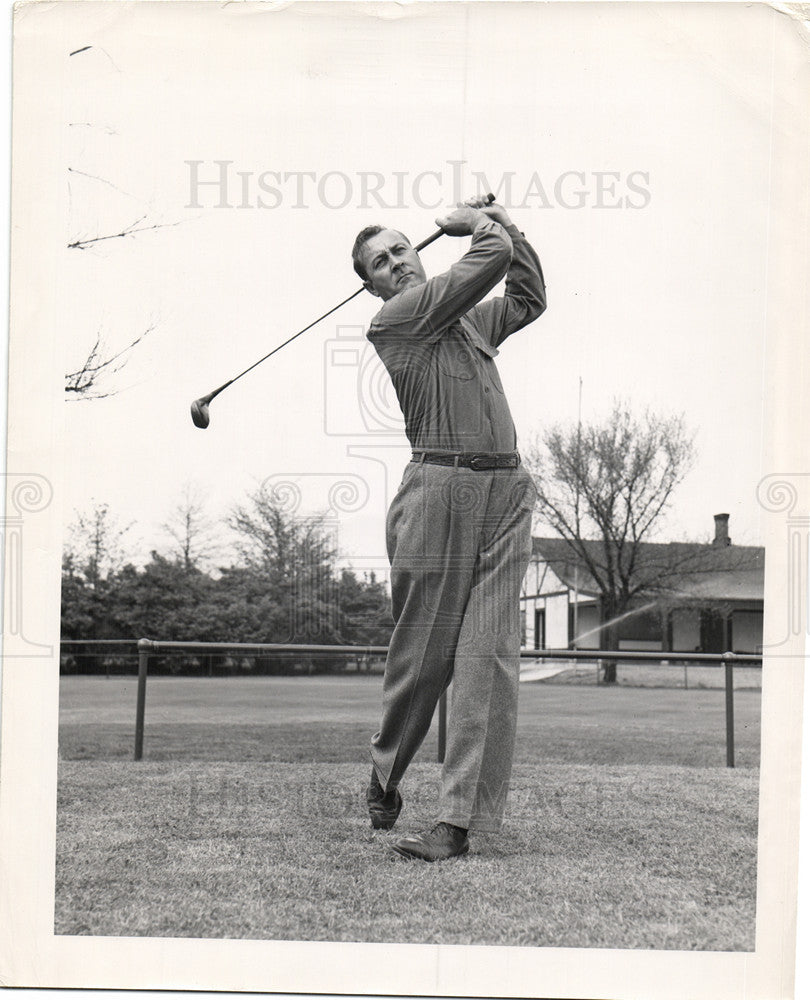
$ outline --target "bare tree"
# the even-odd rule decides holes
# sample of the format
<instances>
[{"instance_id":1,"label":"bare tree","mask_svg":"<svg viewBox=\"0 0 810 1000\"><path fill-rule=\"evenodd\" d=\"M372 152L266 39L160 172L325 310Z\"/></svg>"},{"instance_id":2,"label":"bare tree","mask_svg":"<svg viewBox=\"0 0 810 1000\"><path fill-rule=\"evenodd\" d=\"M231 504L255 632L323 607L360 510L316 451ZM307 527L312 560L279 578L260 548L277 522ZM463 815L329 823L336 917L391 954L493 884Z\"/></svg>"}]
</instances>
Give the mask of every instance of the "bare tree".
<instances>
[{"instance_id":1,"label":"bare tree","mask_svg":"<svg viewBox=\"0 0 810 1000\"><path fill-rule=\"evenodd\" d=\"M188 482L183 489L180 500L162 527L174 541L174 553L186 570L199 569L215 559L221 547L216 538L217 532L216 523L206 515L204 494L198 486Z\"/></svg>"},{"instance_id":2,"label":"bare tree","mask_svg":"<svg viewBox=\"0 0 810 1000\"><path fill-rule=\"evenodd\" d=\"M63 557L63 562L67 571L74 573L79 572L94 591L112 574L121 568L127 556L127 548L124 540L133 523L122 526L111 512L107 503L95 504L88 512L77 512L76 517L68 532L68 538Z\"/></svg>"},{"instance_id":3,"label":"bare tree","mask_svg":"<svg viewBox=\"0 0 810 1000\"><path fill-rule=\"evenodd\" d=\"M613 621L627 611L639 596L666 595L676 579L688 572L701 572L701 561L695 546L664 546L647 544L671 503L673 494L695 462L694 435L687 430L683 416L664 417L648 412L636 419L626 403L617 402L605 423L552 428L525 448L524 460L533 475L538 492L537 517L565 541L572 557L591 575L601 598L601 648L616 649L617 637ZM605 681L615 680L615 663L605 668Z\"/></svg>"},{"instance_id":4,"label":"bare tree","mask_svg":"<svg viewBox=\"0 0 810 1000\"><path fill-rule=\"evenodd\" d=\"M229 524L239 537L237 544L241 574L257 593L246 602L256 607L259 600L267 602L268 613L280 616L277 622L291 641L336 642L340 635L339 580L337 574L335 539L325 516L299 514L289 508L286 497L261 483L247 498L247 502L233 508Z\"/></svg>"},{"instance_id":5,"label":"bare tree","mask_svg":"<svg viewBox=\"0 0 810 1000\"><path fill-rule=\"evenodd\" d=\"M281 579L288 580L306 573L323 572L330 574L335 571L337 551L324 516L320 514L302 515L290 511L284 496L277 495L273 489L262 483L248 496L247 503L234 506L228 525L238 534L237 550L243 564L271 572Z\"/></svg>"}]
</instances>

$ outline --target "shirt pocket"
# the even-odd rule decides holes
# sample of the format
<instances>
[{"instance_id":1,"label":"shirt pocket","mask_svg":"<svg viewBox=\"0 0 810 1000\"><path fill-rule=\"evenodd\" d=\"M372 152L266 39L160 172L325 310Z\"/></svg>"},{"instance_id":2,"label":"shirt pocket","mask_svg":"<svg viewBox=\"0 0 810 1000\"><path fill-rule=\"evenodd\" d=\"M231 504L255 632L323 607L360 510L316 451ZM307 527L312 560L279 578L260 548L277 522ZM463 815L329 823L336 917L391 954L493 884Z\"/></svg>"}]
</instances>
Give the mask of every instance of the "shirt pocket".
<instances>
[{"instance_id":1,"label":"shirt pocket","mask_svg":"<svg viewBox=\"0 0 810 1000\"><path fill-rule=\"evenodd\" d=\"M438 366L443 375L462 381L470 381L476 373L476 362L473 354L474 350L472 346L462 343L444 344L438 359Z\"/></svg>"}]
</instances>

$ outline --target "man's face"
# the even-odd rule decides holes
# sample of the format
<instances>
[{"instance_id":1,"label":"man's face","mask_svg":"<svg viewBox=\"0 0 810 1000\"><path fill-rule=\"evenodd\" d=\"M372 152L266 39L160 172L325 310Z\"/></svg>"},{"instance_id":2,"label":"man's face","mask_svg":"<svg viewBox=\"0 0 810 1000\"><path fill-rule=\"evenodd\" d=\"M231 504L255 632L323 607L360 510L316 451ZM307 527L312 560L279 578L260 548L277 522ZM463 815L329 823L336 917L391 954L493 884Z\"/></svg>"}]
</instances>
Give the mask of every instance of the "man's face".
<instances>
[{"instance_id":1,"label":"man's face","mask_svg":"<svg viewBox=\"0 0 810 1000\"><path fill-rule=\"evenodd\" d=\"M382 231L368 240L363 247L363 261L368 278L364 286L373 294L387 300L407 288L424 283L427 278L418 255L401 233L390 229Z\"/></svg>"}]
</instances>

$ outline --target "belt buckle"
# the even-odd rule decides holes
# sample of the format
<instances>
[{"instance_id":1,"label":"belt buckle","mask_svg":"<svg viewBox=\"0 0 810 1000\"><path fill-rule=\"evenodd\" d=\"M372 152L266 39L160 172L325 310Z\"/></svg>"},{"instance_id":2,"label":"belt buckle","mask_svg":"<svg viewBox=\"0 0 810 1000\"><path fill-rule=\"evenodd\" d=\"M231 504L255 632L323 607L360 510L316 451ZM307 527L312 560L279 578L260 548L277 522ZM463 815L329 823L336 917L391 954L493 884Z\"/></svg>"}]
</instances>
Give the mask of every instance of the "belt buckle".
<instances>
[{"instance_id":1,"label":"belt buckle","mask_svg":"<svg viewBox=\"0 0 810 1000\"><path fill-rule=\"evenodd\" d=\"M474 471L482 471L496 467L494 466L494 461L490 456L482 455L473 455L470 460L470 468Z\"/></svg>"}]
</instances>

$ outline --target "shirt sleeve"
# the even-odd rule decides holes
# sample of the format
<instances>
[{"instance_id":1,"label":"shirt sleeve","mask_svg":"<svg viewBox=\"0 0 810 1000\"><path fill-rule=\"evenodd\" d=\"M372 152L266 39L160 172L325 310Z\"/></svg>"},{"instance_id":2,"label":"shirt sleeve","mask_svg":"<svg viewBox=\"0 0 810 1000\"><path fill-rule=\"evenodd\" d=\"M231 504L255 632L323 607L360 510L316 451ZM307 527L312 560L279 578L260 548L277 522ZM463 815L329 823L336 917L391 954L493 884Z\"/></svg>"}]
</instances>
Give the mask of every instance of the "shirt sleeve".
<instances>
[{"instance_id":1,"label":"shirt sleeve","mask_svg":"<svg viewBox=\"0 0 810 1000\"><path fill-rule=\"evenodd\" d=\"M368 333L369 340L386 335L429 343L438 340L446 329L467 312L502 279L510 263L512 251L512 241L508 233L499 223L489 219L480 223L473 232L471 246L467 253L445 273L430 279L426 283L404 290L387 301L372 321Z\"/></svg>"},{"instance_id":2,"label":"shirt sleeve","mask_svg":"<svg viewBox=\"0 0 810 1000\"><path fill-rule=\"evenodd\" d=\"M526 326L544 312L546 307L546 289L541 266L537 254L519 230L511 224L506 230L512 241L513 253L507 275L504 295L484 302L472 309L468 317L486 341L497 348L508 336Z\"/></svg>"}]
</instances>

